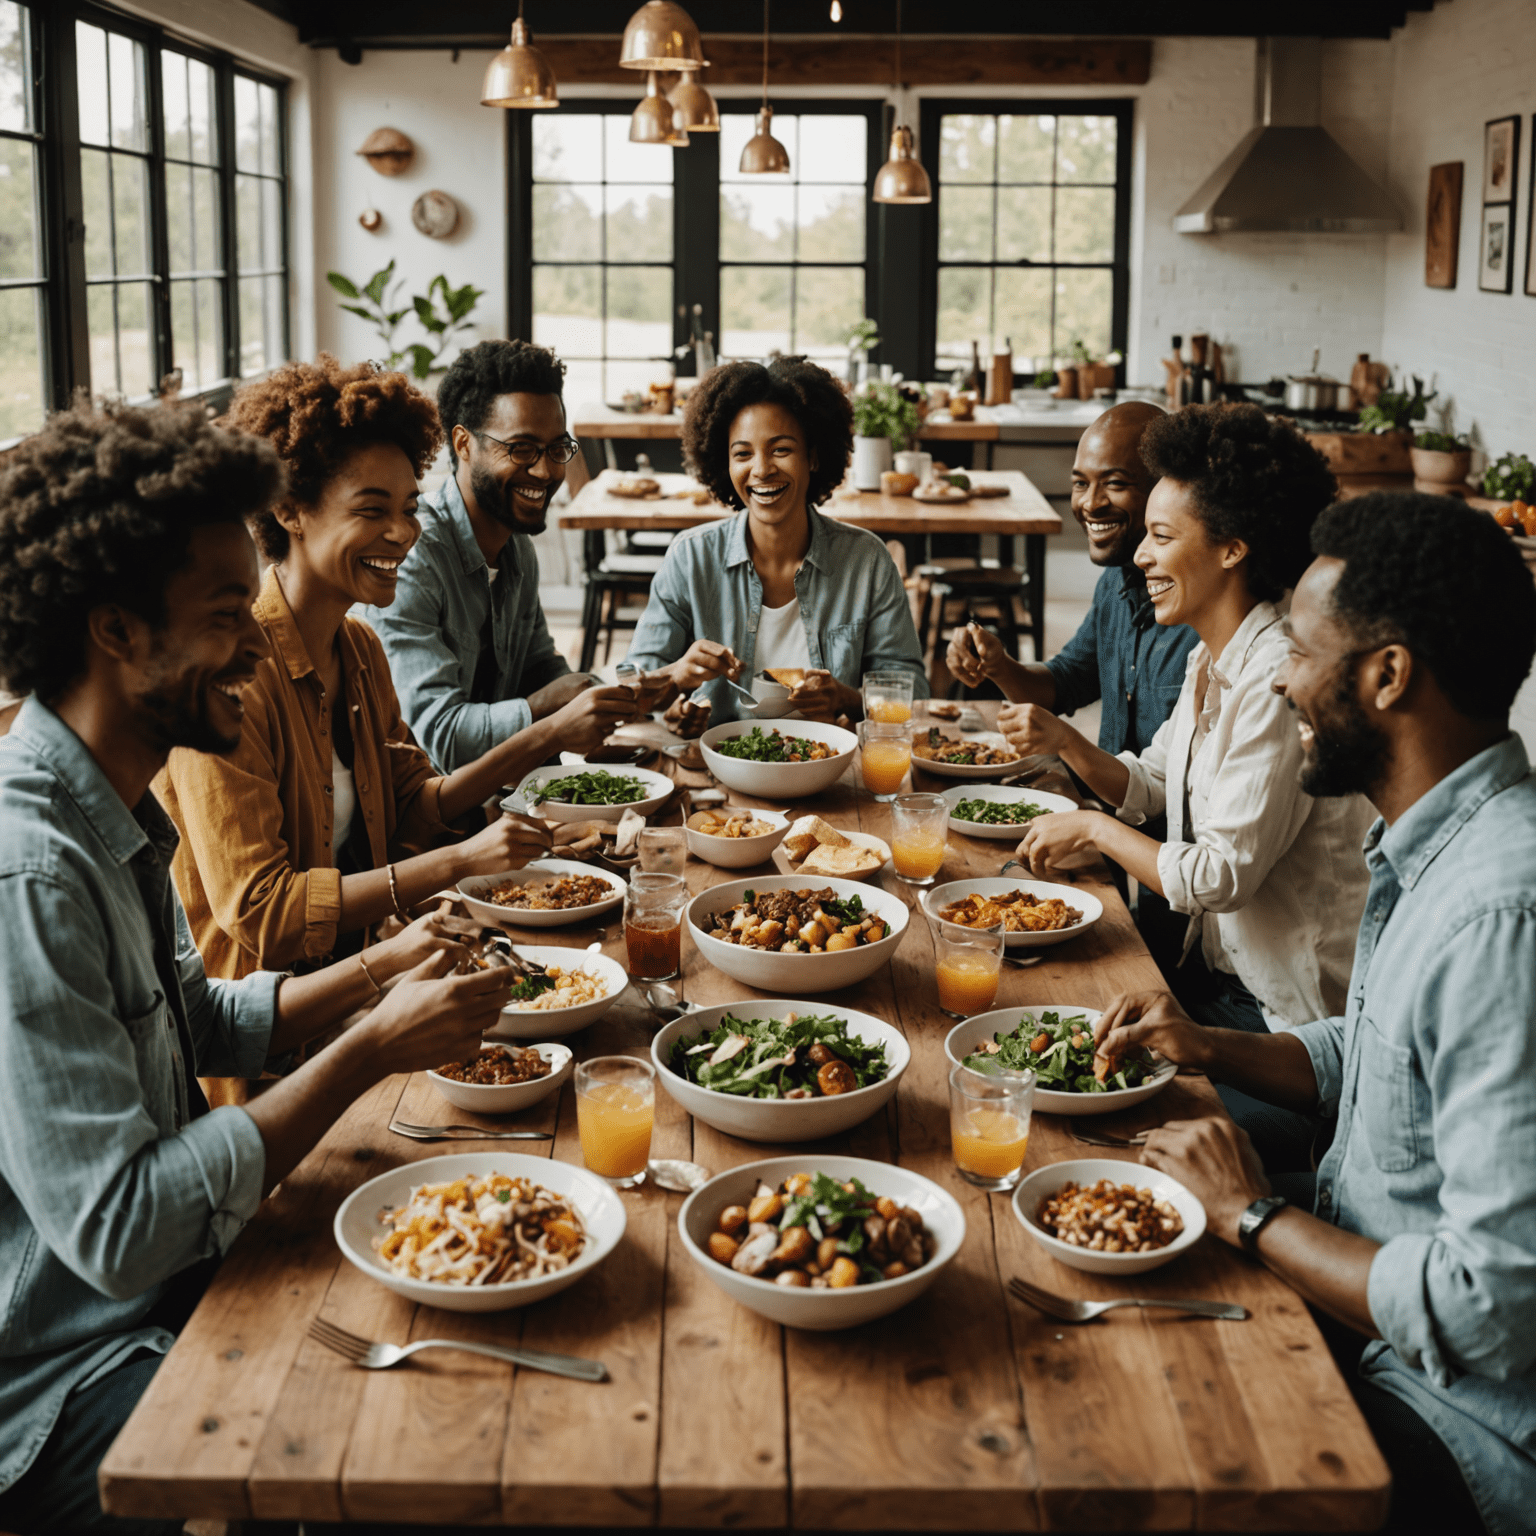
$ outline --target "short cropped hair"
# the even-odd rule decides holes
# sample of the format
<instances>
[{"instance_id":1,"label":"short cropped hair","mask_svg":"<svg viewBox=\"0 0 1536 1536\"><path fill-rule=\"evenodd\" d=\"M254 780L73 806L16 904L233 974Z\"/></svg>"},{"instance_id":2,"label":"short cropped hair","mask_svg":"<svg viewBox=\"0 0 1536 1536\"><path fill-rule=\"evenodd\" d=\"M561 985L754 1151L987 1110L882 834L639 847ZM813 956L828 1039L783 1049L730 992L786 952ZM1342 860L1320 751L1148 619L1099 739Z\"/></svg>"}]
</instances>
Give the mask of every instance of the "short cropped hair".
<instances>
[{"instance_id":1,"label":"short cropped hair","mask_svg":"<svg viewBox=\"0 0 1536 1536\"><path fill-rule=\"evenodd\" d=\"M302 505L316 504L326 483L337 474L346 458L356 449L386 442L402 448L419 480L441 446L444 437L433 401L399 372L386 372L371 361L346 366L324 351L313 363L292 362L237 390L221 425L269 441L282 461L287 474L287 501ZM269 507L253 517L252 530L263 553L274 563L288 554L289 535Z\"/></svg>"},{"instance_id":2,"label":"short cropped hair","mask_svg":"<svg viewBox=\"0 0 1536 1536\"><path fill-rule=\"evenodd\" d=\"M280 491L283 470L268 444L218 429L194 406L135 407L106 403L59 412L9 454L0 470L0 678L8 689L53 704L86 669L87 615L101 604L120 605L157 627L165 620L165 589L170 577L187 566L193 530L242 520L265 509Z\"/></svg>"},{"instance_id":3,"label":"short cropped hair","mask_svg":"<svg viewBox=\"0 0 1536 1536\"><path fill-rule=\"evenodd\" d=\"M1315 554L1344 562L1332 595L1333 614L1362 648L1399 643L1427 668L1455 710L1472 720L1504 720L1536 657L1536 585L1511 539L1489 516L1454 498L1413 492L1377 491L1332 506L1318 519L1311 536Z\"/></svg>"},{"instance_id":4,"label":"short cropped hair","mask_svg":"<svg viewBox=\"0 0 1536 1536\"><path fill-rule=\"evenodd\" d=\"M1150 423L1140 441L1140 452L1151 473L1191 487L1197 513L1213 541L1239 539L1248 545L1247 582L1254 599L1274 601L1295 584L1311 560L1310 535L1314 521L1336 494L1336 482L1323 457L1292 424L1271 418L1254 404L1194 405Z\"/></svg>"},{"instance_id":5,"label":"short cropped hair","mask_svg":"<svg viewBox=\"0 0 1536 1536\"><path fill-rule=\"evenodd\" d=\"M853 411L846 391L827 370L802 356L776 358L766 366L745 360L715 367L692 391L685 406L682 439L685 462L718 503L741 510L744 504L736 494L729 472L729 432L737 414L750 406L767 403L779 405L797 420L814 461L807 493L807 506L814 507L825 501L844 478L853 447Z\"/></svg>"},{"instance_id":6,"label":"short cropped hair","mask_svg":"<svg viewBox=\"0 0 1536 1536\"><path fill-rule=\"evenodd\" d=\"M519 340L486 340L462 352L443 377L437 393L438 408L445 432L451 437L454 426L462 425L471 432L479 431L489 417L498 396L517 393L547 394L562 397L565 366L550 348Z\"/></svg>"}]
</instances>

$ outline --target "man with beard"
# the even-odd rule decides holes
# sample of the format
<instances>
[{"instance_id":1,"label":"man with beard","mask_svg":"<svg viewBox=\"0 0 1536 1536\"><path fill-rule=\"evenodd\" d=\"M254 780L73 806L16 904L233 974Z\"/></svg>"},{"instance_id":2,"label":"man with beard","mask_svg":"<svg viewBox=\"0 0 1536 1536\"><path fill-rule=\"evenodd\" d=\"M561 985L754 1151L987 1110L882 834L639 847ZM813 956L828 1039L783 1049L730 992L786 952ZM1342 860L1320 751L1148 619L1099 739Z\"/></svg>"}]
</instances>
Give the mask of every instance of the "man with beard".
<instances>
[{"instance_id":1,"label":"man with beard","mask_svg":"<svg viewBox=\"0 0 1536 1536\"><path fill-rule=\"evenodd\" d=\"M521 341L489 340L463 352L448 371L437 392L438 409L453 454L453 473L438 491L420 500L421 536L400 569L395 600L388 608L368 607L365 615L385 646L404 719L439 767L450 773L531 727L546 756L595 748L616 725L637 717L640 705L629 688L594 688L595 678L572 671L553 643L539 598L539 570L532 537L545 529L550 501L565 479L566 465L579 449L566 430L562 393L564 366L549 349ZM575 701L577 722L556 726L549 718Z\"/></svg>"},{"instance_id":2,"label":"man with beard","mask_svg":"<svg viewBox=\"0 0 1536 1536\"><path fill-rule=\"evenodd\" d=\"M1509 732L1508 713L1536 652L1536 592L1518 554L1492 519L1448 498L1378 492L1329 509L1312 530L1316 560L1297 587L1289 619L1292 660L1276 686L1295 710L1304 750L1301 785L1314 797L1365 793L1380 813L1364 844L1371 877L1345 1014L1267 1036L1197 1027L1163 994L1119 998L1096 1024L1097 1050L1110 1061L1141 1045L1277 1105L1320 1112L1337 1125L1309 1201L1292 1185L1289 1205L1266 1181L1245 1135L1228 1120L1175 1121L1149 1133L1143 1160L1175 1176L1202 1200L1215 1235L1254 1254L1316 1307L1395 1477L1392 1530L1525 1532L1536 1504L1536 1330L1530 1323L1536 1304L1536 788L1522 741Z\"/></svg>"},{"instance_id":3,"label":"man with beard","mask_svg":"<svg viewBox=\"0 0 1536 1536\"><path fill-rule=\"evenodd\" d=\"M380 996L357 958L301 978L262 972L235 983L207 979L169 875L177 835L149 788L173 747L227 754L241 738L242 693L268 646L251 606L259 586L255 550L241 518L264 509L279 486L279 465L267 444L214 429L197 409L116 409L61 412L9 454L0 479L0 685L28 695L0 747L0 1270L0 1528L10 1531L179 1532L182 1521L116 1521L100 1511L96 1467L144 1390L215 1263L259 1205L355 1099L385 1077L471 1053L508 998L509 969L445 978L468 953L426 918L394 942L415 949L410 974L353 1029L246 1107L207 1108L198 1073L254 1074Z\"/></svg>"}]
</instances>

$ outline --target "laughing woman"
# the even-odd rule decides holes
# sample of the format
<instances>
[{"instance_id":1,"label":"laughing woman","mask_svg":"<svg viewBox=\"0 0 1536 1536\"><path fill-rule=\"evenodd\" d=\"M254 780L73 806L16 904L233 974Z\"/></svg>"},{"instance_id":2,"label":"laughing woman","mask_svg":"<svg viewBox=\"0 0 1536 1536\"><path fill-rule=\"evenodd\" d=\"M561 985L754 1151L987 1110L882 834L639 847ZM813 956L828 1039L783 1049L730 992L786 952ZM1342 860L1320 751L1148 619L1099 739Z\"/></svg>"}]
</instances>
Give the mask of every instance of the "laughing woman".
<instances>
[{"instance_id":1,"label":"laughing woman","mask_svg":"<svg viewBox=\"0 0 1536 1536\"><path fill-rule=\"evenodd\" d=\"M799 668L807 674L789 700L805 716L827 720L861 712L860 680L871 669L910 671L916 696L927 697L928 684L902 578L880 538L816 511L843 479L852 449L852 408L845 392L828 371L802 358L779 358L767 366L737 361L709 373L688 398L682 443L689 466L718 502L742 514L692 531L675 541L653 583L650 601L635 633L628 658L646 671L667 673L674 694L699 689L716 722L738 718L737 695L726 680L746 682L767 668ZM677 702L668 718L687 726L692 706Z\"/></svg>"}]
</instances>

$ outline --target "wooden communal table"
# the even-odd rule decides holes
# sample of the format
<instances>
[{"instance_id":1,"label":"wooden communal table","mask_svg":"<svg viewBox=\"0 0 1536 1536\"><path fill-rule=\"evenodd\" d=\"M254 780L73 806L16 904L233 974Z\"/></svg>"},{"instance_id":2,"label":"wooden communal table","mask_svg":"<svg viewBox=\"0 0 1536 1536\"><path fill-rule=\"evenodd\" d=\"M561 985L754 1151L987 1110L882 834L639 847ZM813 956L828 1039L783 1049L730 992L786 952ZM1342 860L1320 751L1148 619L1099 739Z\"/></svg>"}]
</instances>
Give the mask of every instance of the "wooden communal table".
<instances>
[{"instance_id":1,"label":"wooden communal table","mask_svg":"<svg viewBox=\"0 0 1536 1536\"><path fill-rule=\"evenodd\" d=\"M693 1122L658 1088L653 1155L692 1158L714 1171L794 1150L814 1169L819 1149L899 1162L950 1189L967 1215L962 1253L922 1298L885 1320L839 1334L787 1331L730 1302L683 1251L675 1224L682 1198L649 1186L623 1195L630 1222L623 1242L602 1268L558 1297L521 1311L471 1316L411 1306L342 1260L330 1231L337 1205L365 1179L435 1152L387 1133L392 1113L420 1122L464 1121L417 1076L391 1078L363 1097L257 1212L102 1466L108 1509L137 1516L398 1521L455 1524L978 1530L1371 1529L1386 1512L1387 1471L1305 1306L1285 1284L1210 1237L1165 1270L1119 1281L1061 1268L1018 1227L1005 1196L987 1196L957 1176L949 1144L944 1018L936 1008L931 932L918 915L887 969L825 1000L896 1022L912 1044L912 1062L888 1110L835 1141L796 1149L748 1144ZM1156 985L1157 974L1112 886L1085 873L1080 881L1106 904L1101 923L1027 970L1003 969L1002 1003L1102 1005L1122 990ZM374 1341L445 1335L524 1344L604 1359L613 1380L594 1387L454 1353L431 1352L385 1374L360 1371L305 1336L316 1315ZM1090 1326L1067 1327L1010 1298L1002 1282L1016 1273L1067 1296L1198 1295L1243 1303L1252 1320L1222 1324L1123 1309ZM573 1042L578 1055L645 1054L655 1026L632 994ZM1117 1115L1105 1126L1123 1133L1170 1118L1222 1112L1203 1078L1180 1078L1139 1112ZM849 778L803 807L888 837L889 815ZM683 993L703 1005L758 995L714 970L685 942ZM554 1130L553 1157L580 1162L570 1086L518 1121ZM1036 1117L1027 1164L1115 1153L1075 1143L1061 1118ZM943 879L997 871L1008 844L953 837ZM583 946L596 937L622 959L619 924L596 929L512 930L518 938ZM690 860L689 885L700 889L739 875ZM494 1143L443 1144L444 1155Z\"/></svg>"}]
</instances>

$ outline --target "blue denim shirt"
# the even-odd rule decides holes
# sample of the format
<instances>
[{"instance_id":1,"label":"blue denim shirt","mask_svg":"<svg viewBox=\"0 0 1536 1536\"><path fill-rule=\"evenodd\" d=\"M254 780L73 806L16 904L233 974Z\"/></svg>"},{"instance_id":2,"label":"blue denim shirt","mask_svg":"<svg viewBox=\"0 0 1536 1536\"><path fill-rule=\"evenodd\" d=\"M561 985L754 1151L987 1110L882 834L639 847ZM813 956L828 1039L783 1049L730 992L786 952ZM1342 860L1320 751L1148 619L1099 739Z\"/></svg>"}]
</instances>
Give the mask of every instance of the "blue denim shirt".
<instances>
[{"instance_id":1,"label":"blue denim shirt","mask_svg":"<svg viewBox=\"0 0 1536 1536\"><path fill-rule=\"evenodd\" d=\"M130 813L76 734L36 699L26 701L0 747L0 1048L0 1492L10 1487L36 1459L73 1387L143 1349L164 1352L172 1337L143 1323L171 1275L227 1248L264 1195L265 1150L255 1123L242 1108L224 1107L191 1119L196 1075L258 1076L267 1054L279 978L270 972L236 983L207 980L168 873L177 834L151 793Z\"/></svg>"},{"instance_id":2,"label":"blue denim shirt","mask_svg":"<svg viewBox=\"0 0 1536 1536\"><path fill-rule=\"evenodd\" d=\"M1447 776L1388 828L1378 819L1365 842L1371 878L1345 1013L1296 1030L1312 1058L1324 1113L1337 1115L1337 1134L1318 1171L1317 1215L1383 1244L1369 1271L1368 1301L1381 1340L1366 1348L1361 1372L1408 1403L1439 1434L1458 1461L1490 1532L1530 1532L1536 1505L1536 788L1523 744L1513 735Z\"/></svg>"},{"instance_id":3,"label":"blue denim shirt","mask_svg":"<svg viewBox=\"0 0 1536 1536\"><path fill-rule=\"evenodd\" d=\"M892 557L878 535L810 510L810 543L794 582L812 666L830 671L842 684L858 690L865 672L882 669L911 671L915 697L926 698L930 691L904 585ZM687 531L670 546L631 644L628 659L648 670L677 661L697 638L726 643L744 665L744 681L754 675L756 638L763 605L763 588L747 547L747 512ZM737 695L716 678L699 690L711 703L714 722L738 719Z\"/></svg>"},{"instance_id":4,"label":"blue denim shirt","mask_svg":"<svg viewBox=\"0 0 1536 1536\"><path fill-rule=\"evenodd\" d=\"M386 608L368 606L362 613L384 644L404 720L437 766L446 774L474 761L533 723L527 696L572 670L556 648L539 599L539 566L531 537L514 533L503 549L496 571L491 571L478 544L457 482L451 474L439 489L419 502L422 534L401 567L394 604ZM489 615L497 668L491 703L470 701L484 628Z\"/></svg>"},{"instance_id":5,"label":"blue denim shirt","mask_svg":"<svg viewBox=\"0 0 1536 1536\"><path fill-rule=\"evenodd\" d=\"M1056 687L1055 713L1064 717L1102 698L1099 747L1112 754L1130 751L1140 756L1172 712L1185 679L1187 657L1198 643L1198 635L1186 626L1161 626L1156 623L1142 573L1134 566L1105 569L1097 582L1089 611L1073 639L1045 665Z\"/></svg>"}]
</instances>

